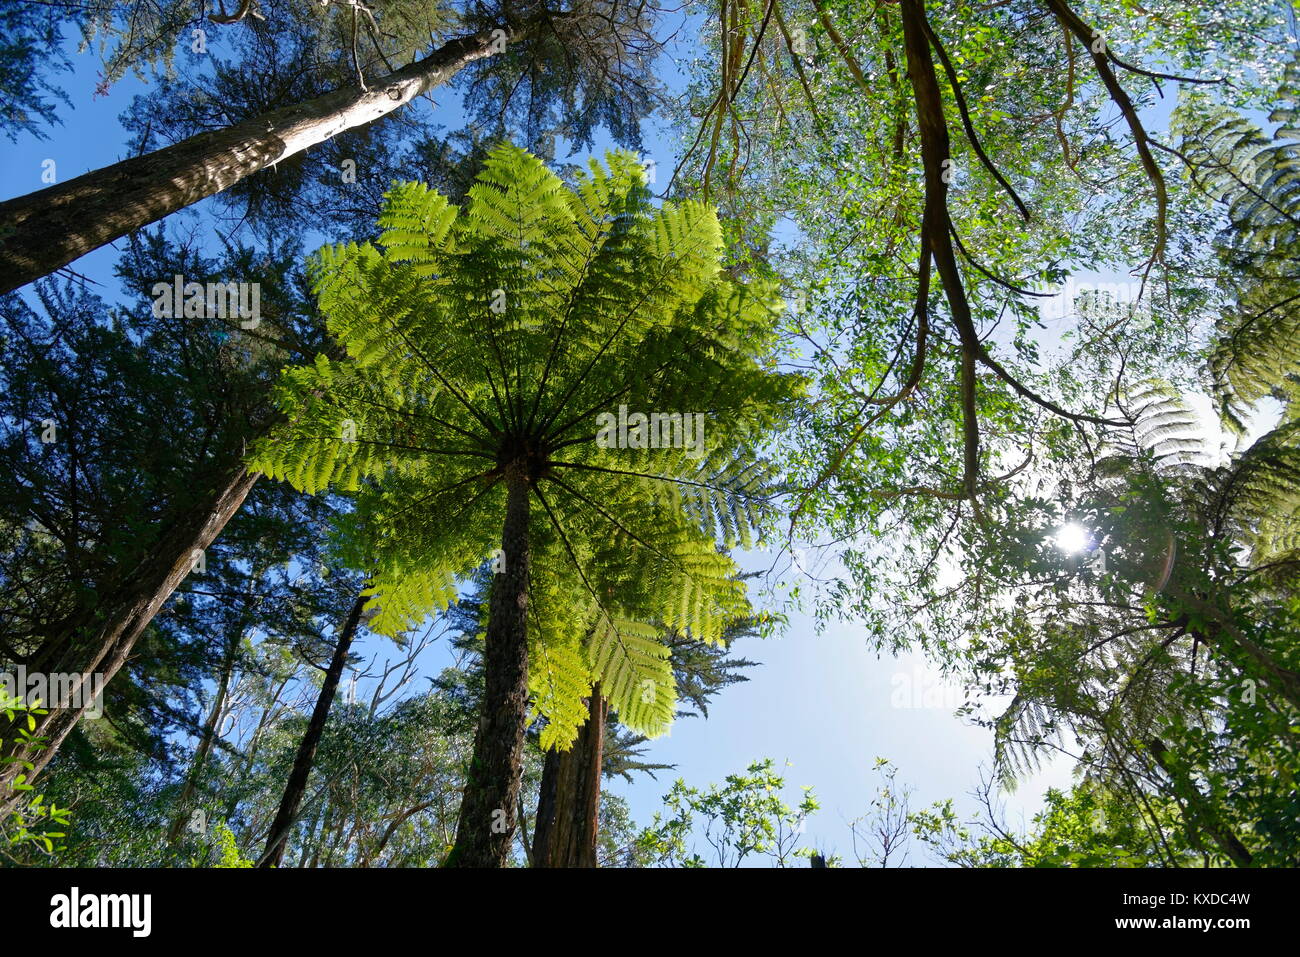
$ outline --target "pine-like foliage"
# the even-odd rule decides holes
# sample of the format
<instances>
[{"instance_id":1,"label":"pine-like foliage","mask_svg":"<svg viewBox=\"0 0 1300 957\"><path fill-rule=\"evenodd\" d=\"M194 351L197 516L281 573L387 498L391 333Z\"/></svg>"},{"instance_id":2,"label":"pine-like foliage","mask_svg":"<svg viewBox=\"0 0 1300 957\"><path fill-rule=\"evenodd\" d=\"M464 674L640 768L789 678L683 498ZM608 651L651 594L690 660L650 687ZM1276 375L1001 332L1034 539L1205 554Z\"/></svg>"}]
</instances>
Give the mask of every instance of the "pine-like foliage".
<instances>
[{"instance_id":1,"label":"pine-like foliage","mask_svg":"<svg viewBox=\"0 0 1300 957\"><path fill-rule=\"evenodd\" d=\"M504 144L491 152L462 210L419 183L398 184L388 193L380 243L323 248L312 263L312 278L330 333L347 352L343 362L325 358L285 371L278 395L287 422L255 451L255 466L310 493L332 488L354 492L357 505L340 535L345 559L372 572L372 629L395 634L453 600L457 581L501 547L508 471L528 475L531 554L528 615L530 689L537 711L548 719L545 745L566 747L587 713L582 701L597 679L625 725L644 734L662 733L672 720L676 697L669 654L659 637L666 628L708 642L720 642L728 623L749 613L745 592L723 547L761 532L763 491L770 478L755 455L802 385L769 369L777 302L768 288L733 283L720 271L721 231L713 209L693 201L653 208L640 164L630 153L613 153L567 186L531 154ZM701 425L693 434L665 429L654 448L645 429L626 428L624 448L598 439L601 413L618 417L621 408Z\"/></svg>"}]
</instances>

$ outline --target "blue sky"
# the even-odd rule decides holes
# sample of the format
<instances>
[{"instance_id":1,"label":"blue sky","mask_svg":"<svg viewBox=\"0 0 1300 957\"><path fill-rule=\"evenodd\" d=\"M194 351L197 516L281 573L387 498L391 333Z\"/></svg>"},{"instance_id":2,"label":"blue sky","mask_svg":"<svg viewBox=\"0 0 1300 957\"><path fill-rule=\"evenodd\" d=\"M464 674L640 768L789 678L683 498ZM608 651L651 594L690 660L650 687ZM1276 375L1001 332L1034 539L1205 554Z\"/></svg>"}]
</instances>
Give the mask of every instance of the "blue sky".
<instances>
[{"instance_id":1,"label":"blue sky","mask_svg":"<svg viewBox=\"0 0 1300 957\"><path fill-rule=\"evenodd\" d=\"M876 756L890 758L899 768L898 781L914 787L914 808L952 796L961 812L974 813L976 804L966 795L991 753L991 734L953 717L951 701L932 707L894 707L901 689L928 673L919 657L879 657L869 650L861 628L837 623L818 635L809 616L793 614L782 637L738 645L737 654L761 662L746 682L727 689L714 701L708 720L680 720L670 735L650 744L648 759L676 765L676 772L662 772L657 782L641 775L633 785L611 781L607 790L627 797L635 819L646 824L675 775L701 787L743 769L754 759L770 756L786 766L791 801L797 800L797 785L813 785L823 808L808 824L806 843L833 853L850 854L848 821L866 812L879 778L872 770ZM0 151L0 197L7 198L40 189L44 160L55 160L59 182L126 157L130 149L117 117L146 85L132 76L115 85L107 96L95 97L98 62L93 52L75 55L75 72L58 76L74 107L59 107L64 124L49 130L44 142L29 135ZM1008 818L1014 823L1033 814L1047 785L1069 786L1069 768L1060 764L1025 782L1007 801ZM74 270L103 285L96 290L108 300L117 298L112 269L118 253L107 246L72 264ZM655 160L662 190L677 156L676 138L647 122L646 156ZM439 93L445 125L454 129L460 119L452 96ZM367 637L356 650L366 659L389 652L380 638ZM436 645L424 663L426 674L435 674L450 658ZM746 567L769 567L771 557L756 555L741 558ZM189 57L188 39L177 53L180 60ZM209 42L212 49L221 49L219 35ZM913 862L926 860L918 850Z\"/></svg>"}]
</instances>

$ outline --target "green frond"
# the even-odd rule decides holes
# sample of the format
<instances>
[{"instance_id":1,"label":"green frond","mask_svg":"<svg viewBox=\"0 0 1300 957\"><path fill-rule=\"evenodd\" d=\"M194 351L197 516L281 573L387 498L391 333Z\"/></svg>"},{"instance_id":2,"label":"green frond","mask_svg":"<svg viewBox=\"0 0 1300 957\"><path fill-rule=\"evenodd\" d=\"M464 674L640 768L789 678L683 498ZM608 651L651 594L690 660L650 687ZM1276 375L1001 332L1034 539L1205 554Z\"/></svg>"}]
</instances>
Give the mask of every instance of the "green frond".
<instances>
[{"instance_id":1,"label":"green frond","mask_svg":"<svg viewBox=\"0 0 1300 957\"><path fill-rule=\"evenodd\" d=\"M365 612L372 614L368 621L368 628L378 634L394 637L417 626L431 613L446 609L457 597L455 575L448 569L405 567L390 563L379 567L371 577L371 583L365 593L371 597L364 607Z\"/></svg>"},{"instance_id":2,"label":"green frond","mask_svg":"<svg viewBox=\"0 0 1300 957\"><path fill-rule=\"evenodd\" d=\"M603 693L619 716L619 721L633 731L652 737L662 734L670 727L674 717L677 695L668 649L660 640L660 634L653 626L624 619L614 619L601 609L596 616L587 645L587 656L594 674L599 676Z\"/></svg>"},{"instance_id":3,"label":"green frond","mask_svg":"<svg viewBox=\"0 0 1300 957\"><path fill-rule=\"evenodd\" d=\"M443 196L421 182L395 183L385 195L385 206L378 222L382 230L380 243L384 248L384 255L389 261L411 263L417 274L430 277L436 274L438 264L447 249L447 242L459 210Z\"/></svg>"},{"instance_id":4,"label":"green frond","mask_svg":"<svg viewBox=\"0 0 1300 957\"><path fill-rule=\"evenodd\" d=\"M592 693L592 677L583 645L577 635L557 636L534 618L535 627L530 635L529 674L529 691L535 711L547 720L539 738L542 750L566 750L572 745L578 731L588 718L588 710L584 700Z\"/></svg>"},{"instance_id":5,"label":"green frond","mask_svg":"<svg viewBox=\"0 0 1300 957\"><path fill-rule=\"evenodd\" d=\"M1300 145L1295 134L1297 66L1292 64L1271 120L1286 123L1272 140L1241 115L1218 106L1180 114L1184 149L1192 163L1191 175L1201 188L1225 207L1229 224L1218 237L1220 256L1238 279L1235 305L1221 316L1209 362L1224 423L1239 434L1246 430L1245 421L1256 401L1271 395L1289 403L1290 395L1284 384L1300 374L1300 351L1294 347L1300 332L1300 284L1295 266L1300 255Z\"/></svg>"},{"instance_id":6,"label":"green frond","mask_svg":"<svg viewBox=\"0 0 1300 957\"><path fill-rule=\"evenodd\" d=\"M1211 444L1211 434L1195 409L1171 384L1162 380L1148 380L1132 386L1121 402L1132 422L1130 429L1113 437L1117 452L1127 461L1146 456L1156 469L1165 471L1208 464L1214 458L1215 450Z\"/></svg>"}]
</instances>

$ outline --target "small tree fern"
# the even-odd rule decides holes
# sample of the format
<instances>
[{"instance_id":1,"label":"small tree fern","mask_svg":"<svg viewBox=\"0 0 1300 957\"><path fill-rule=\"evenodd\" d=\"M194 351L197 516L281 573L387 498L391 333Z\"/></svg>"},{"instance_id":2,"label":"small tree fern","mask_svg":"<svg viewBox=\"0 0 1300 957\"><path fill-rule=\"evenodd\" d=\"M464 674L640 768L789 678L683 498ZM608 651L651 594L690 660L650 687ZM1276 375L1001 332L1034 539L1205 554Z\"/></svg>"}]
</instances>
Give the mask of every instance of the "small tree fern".
<instances>
[{"instance_id":1,"label":"small tree fern","mask_svg":"<svg viewBox=\"0 0 1300 957\"><path fill-rule=\"evenodd\" d=\"M335 487L356 494L356 509L340 532L344 559L372 571L372 630L398 633L454 599L457 579L493 557L495 571L484 650L486 692L450 864L504 865L512 842L528 697L547 719L548 746L565 746L587 714L582 702L597 679L626 726L647 734L661 733L672 719L675 699L671 665L656 624L713 643L750 607L723 546L750 541L767 477L755 455L801 389L798 380L769 369L777 302L767 286L737 284L720 271L721 231L714 210L693 201L653 208L637 158L616 152L567 186L530 154L506 144L492 150L462 210L419 183L396 184L388 194L379 244L325 247L310 270L328 328L348 357L288 369L278 391L287 422L255 450L256 467L309 493ZM637 413L672 417L642 422Z\"/></svg>"}]
</instances>

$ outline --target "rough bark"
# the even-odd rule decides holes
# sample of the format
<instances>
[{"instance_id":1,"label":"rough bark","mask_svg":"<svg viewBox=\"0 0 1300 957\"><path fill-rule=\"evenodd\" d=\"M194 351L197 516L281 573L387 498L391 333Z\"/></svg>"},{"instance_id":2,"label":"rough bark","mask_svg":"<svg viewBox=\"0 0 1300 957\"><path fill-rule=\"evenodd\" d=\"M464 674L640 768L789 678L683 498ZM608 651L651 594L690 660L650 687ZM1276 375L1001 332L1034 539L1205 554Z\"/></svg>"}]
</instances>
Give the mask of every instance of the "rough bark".
<instances>
[{"instance_id":1,"label":"rough bark","mask_svg":"<svg viewBox=\"0 0 1300 957\"><path fill-rule=\"evenodd\" d=\"M266 847L258 863L261 868L280 867L290 831L297 817L317 751L347 658L359 624L366 596L357 597L341 630L319 694L300 745L275 818L269 831Z\"/></svg>"},{"instance_id":2,"label":"rough bark","mask_svg":"<svg viewBox=\"0 0 1300 957\"><path fill-rule=\"evenodd\" d=\"M371 123L448 80L467 65L496 51L492 30L450 40L428 56L391 73L366 89L348 88L259 115L222 130L200 133L173 145L96 170L54 186L0 203L0 293L12 291L65 265L99 247L225 189L244 178L344 132ZM508 39L518 39L525 31L506 31Z\"/></svg>"},{"instance_id":3,"label":"rough bark","mask_svg":"<svg viewBox=\"0 0 1300 957\"><path fill-rule=\"evenodd\" d=\"M529 482L524 472L512 470L507 476L508 500L502 536L503 566L492 587L483 662L485 677L484 696L459 816L456 843L443 865L453 867L502 867L507 865L517 824L517 800L522 778L522 758L527 709L528 650L527 643L527 615L530 554L529 527Z\"/></svg>"},{"instance_id":4,"label":"rough bark","mask_svg":"<svg viewBox=\"0 0 1300 957\"><path fill-rule=\"evenodd\" d=\"M206 508L196 509L182 518L166 533L150 556L133 570L122 590L101 597L94 623L52 638L51 645L59 649L57 658L42 656L42 660L53 662L45 671L78 675L67 700L51 704L46 715L38 716L32 733L43 740L43 746L31 753L24 753L12 734L4 733L6 756L19 756L32 763L29 781L47 765L90 704L81 691L94 675L101 675L106 686L125 664L137 639L192 568L195 554L208 548L244 501L260 475L239 465L232 467L214 483ZM8 764L0 775L0 813L5 813L24 800L23 793L15 793L7 786L22 769L18 764Z\"/></svg>"},{"instance_id":5,"label":"rough bark","mask_svg":"<svg viewBox=\"0 0 1300 957\"><path fill-rule=\"evenodd\" d=\"M589 717L569 751L551 751L547 755L541 784L533 849L533 867L589 868L597 866L597 846L604 733L609 702L600 695L598 683L588 701Z\"/></svg>"}]
</instances>

